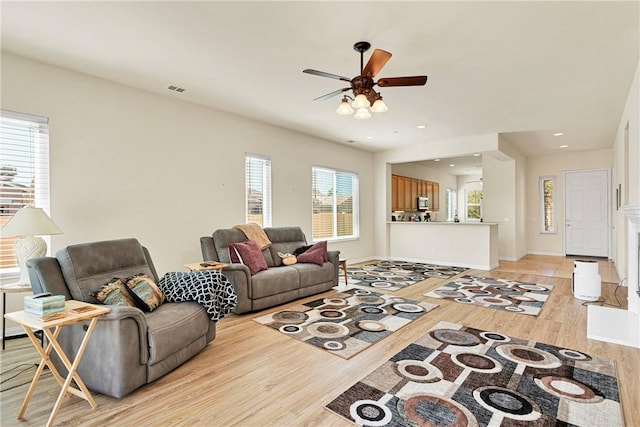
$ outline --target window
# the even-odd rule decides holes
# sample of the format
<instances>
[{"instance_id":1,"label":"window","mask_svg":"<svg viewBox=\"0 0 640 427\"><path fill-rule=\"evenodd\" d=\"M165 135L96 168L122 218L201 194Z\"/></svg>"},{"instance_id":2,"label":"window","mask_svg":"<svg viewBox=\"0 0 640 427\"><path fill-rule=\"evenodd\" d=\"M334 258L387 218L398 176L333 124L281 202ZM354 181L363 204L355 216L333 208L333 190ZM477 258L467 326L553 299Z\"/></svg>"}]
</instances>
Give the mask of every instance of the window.
<instances>
[{"instance_id":1,"label":"window","mask_svg":"<svg viewBox=\"0 0 640 427\"><path fill-rule=\"evenodd\" d=\"M453 221L455 216L457 212L457 191L452 189L446 189L446 205L447 221Z\"/></svg>"},{"instance_id":2,"label":"window","mask_svg":"<svg viewBox=\"0 0 640 427\"><path fill-rule=\"evenodd\" d=\"M19 208L26 206L32 206L41 208L49 214L49 153L48 118L13 112L5 110L0 110L0 227L10 220ZM5 276L18 275L18 267L14 252L14 248L17 237L0 237L0 275ZM45 240L49 244L48 237L44 236Z\"/></svg>"},{"instance_id":3,"label":"window","mask_svg":"<svg viewBox=\"0 0 640 427\"><path fill-rule=\"evenodd\" d=\"M543 176L539 178L540 213L540 232L553 234L557 233L557 229L555 213L555 176Z\"/></svg>"},{"instance_id":4,"label":"window","mask_svg":"<svg viewBox=\"0 0 640 427\"><path fill-rule=\"evenodd\" d=\"M318 240L352 238L357 238L359 234L359 226L358 203L359 185L358 174L319 167L312 167L312 236L314 241Z\"/></svg>"},{"instance_id":5,"label":"window","mask_svg":"<svg viewBox=\"0 0 640 427\"><path fill-rule=\"evenodd\" d=\"M480 221L482 217L482 189L467 189L465 198L466 202L466 221Z\"/></svg>"},{"instance_id":6,"label":"window","mask_svg":"<svg viewBox=\"0 0 640 427\"><path fill-rule=\"evenodd\" d=\"M256 223L264 227L268 227L272 225L271 210L271 165L269 157L246 153L245 156L245 176L246 184L245 188L246 196L246 223Z\"/></svg>"}]
</instances>

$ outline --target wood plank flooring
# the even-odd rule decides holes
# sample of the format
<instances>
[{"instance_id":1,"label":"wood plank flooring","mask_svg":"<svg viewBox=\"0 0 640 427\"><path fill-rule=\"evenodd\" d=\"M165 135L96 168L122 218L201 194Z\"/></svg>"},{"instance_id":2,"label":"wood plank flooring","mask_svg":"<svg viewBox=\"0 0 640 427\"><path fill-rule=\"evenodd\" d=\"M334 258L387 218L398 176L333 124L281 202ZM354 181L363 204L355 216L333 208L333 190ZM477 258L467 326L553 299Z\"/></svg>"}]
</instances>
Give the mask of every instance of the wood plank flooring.
<instances>
[{"instance_id":1,"label":"wood plank flooring","mask_svg":"<svg viewBox=\"0 0 640 427\"><path fill-rule=\"evenodd\" d=\"M503 262L491 272L472 270L471 274L556 285L538 318L529 316L422 297L424 293L441 286L446 281L430 279L393 293L400 296L438 303L440 307L348 360L333 356L312 346L289 338L251 319L276 309L241 316L231 315L219 321L218 337L203 351L178 369L120 400L98 394L94 395L99 406L93 411L85 401L73 396L65 400L56 419L56 425L163 426L346 426L353 425L325 409L324 405L442 320L567 347L616 360L625 423L629 426L640 426L640 350L586 339L586 305L572 297L570 277L574 258L529 255L517 262ZM59 391L58 385L50 374L39 382L23 422L15 419L28 385L13 387L29 381L35 369L28 367L39 359L26 338L7 341L7 349L1 353L2 391L0 395L1 426L40 426L45 424ZM600 260L600 271L603 281L603 293L609 304L617 305L613 294L618 280L611 262ZM617 292L622 304L626 306L626 287ZM29 370L12 379L8 378L25 368ZM314 296L301 301L319 298ZM21 364L27 365L11 370Z\"/></svg>"}]
</instances>

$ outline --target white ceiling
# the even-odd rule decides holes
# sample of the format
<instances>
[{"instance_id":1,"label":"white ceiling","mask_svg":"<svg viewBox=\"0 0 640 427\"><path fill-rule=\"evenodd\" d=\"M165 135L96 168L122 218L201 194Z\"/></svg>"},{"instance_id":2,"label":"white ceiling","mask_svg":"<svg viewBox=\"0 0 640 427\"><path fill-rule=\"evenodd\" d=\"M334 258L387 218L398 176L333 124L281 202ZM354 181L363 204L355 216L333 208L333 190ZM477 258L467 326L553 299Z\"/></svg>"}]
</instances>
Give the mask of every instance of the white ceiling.
<instances>
[{"instance_id":1,"label":"white ceiling","mask_svg":"<svg viewBox=\"0 0 640 427\"><path fill-rule=\"evenodd\" d=\"M414 163L441 172L448 173L454 175L482 175L483 171L482 164L482 156L470 154L471 155L445 158L436 158L428 160L412 162Z\"/></svg>"},{"instance_id":2,"label":"white ceiling","mask_svg":"<svg viewBox=\"0 0 640 427\"><path fill-rule=\"evenodd\" d=\"M569 144L568 150L607 148L612 144L639 57L639 2L604 1L530 2L346 2L19 2L1 1L2 50L163 95L235 113L342 144L351 139L357 147L374 151L410 144L432 142L479 134L502 133L528 156L556 153L560 144ZM377 77L429 75L425 87L389 87L379 89L390 109L363 122L334 114L340 98L315 103L311 99L345 86L343 82L301 73L306 67L349 77L359 74L359 57L351 46L362 39L394 55ZM187 89L181 94L166 89L170 84ZM554 132L565 132L563 137L552 137Z\"/></svg>"}]
</instances>

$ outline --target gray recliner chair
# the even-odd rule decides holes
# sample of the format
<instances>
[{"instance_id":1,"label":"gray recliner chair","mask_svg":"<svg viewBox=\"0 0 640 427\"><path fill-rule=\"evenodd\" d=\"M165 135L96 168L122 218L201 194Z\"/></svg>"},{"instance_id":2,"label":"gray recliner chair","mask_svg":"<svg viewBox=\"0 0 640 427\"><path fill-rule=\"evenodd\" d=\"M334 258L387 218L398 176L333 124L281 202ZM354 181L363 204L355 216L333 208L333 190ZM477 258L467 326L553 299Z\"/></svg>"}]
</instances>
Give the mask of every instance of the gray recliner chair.
<instances>
[{"instance_id":1,"label":"gray recliner chair","mask_svg":"<svg viewBox=\"0 0 640 427\"><path fill-rule=\"evenodd\" d=\"M205 348L215 338L216 323L211 321L203 307L195 302L165 303L152 312L147 313L135 307L110 306L111 312L99 318L78 369L79 374L89 389L108 395L119 398L173 370ZM158 281L158 277L148 252L136 239L122 239L69 246L57 252L56 257L46 257L29 260L27 264L34 293L49 292L53 294L64 295L67 300L72 299L93 303L98 302L91 294L115 277L125 278L143 272ZM76 354L89 321L64 327L61 331L59 341L66 354ZM64 366L57 358L51 357L57 369L66 373Z\"/></svg>"}]
</instances>

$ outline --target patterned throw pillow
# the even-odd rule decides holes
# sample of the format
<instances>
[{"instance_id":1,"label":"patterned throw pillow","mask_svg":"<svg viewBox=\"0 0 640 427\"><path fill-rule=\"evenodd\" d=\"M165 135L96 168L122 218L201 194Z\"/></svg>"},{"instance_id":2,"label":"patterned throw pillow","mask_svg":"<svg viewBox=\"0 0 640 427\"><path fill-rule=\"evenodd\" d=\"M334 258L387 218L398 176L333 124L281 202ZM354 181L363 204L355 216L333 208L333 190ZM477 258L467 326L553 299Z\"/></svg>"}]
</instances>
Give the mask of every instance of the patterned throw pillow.
<instances>
[{"instance_id":1,"label":"patterned throw pillow","mask_svg":"<svg viewBox=\"0 0 640 427\"><path fill-rule=\"evenodd\" d=\"M327 246L327 241L322 241L315 244L304 252L297 256L297 262L302 263L314 263L322 266L324 262L328 261Z\"/></svg>"},{"instance_id":2,"label":"patterned throw pillow","mask_svg":"<svg viewBox=\"0 0 640 427\"><path fill-rule=\"evenodd\" d=\"M114 278L112 280L97 291L91 294L95 298L101 303L107 305L126 306L133 307L137 306L129 292L127 287L120 278Z\"/></svg>"},{"instance_id":3,"label":"patterned throw pillow","mask_svg":"<svg viewBox=\"0 0 640 427\"><path fill-rule=\"evenodd\" d=\"M135 302L137 307L146 312L150 312L154 310L164 302L164 295L154 281L147 274L140 274L126 279L126 286Z\"/></svg>"},{"instance_id":4,"label":"patterned throw pillow","mask_svg":"<svg viewBox=\"0 0 640 427\"><path fill-rule=\"evenodd\" d=\"M257 244L257 243L251 240L246 240L248 241L237 243L233 243L229 245L230 258L232 262L239 262L245 265L249 268L251 275L253 275L260 271L269 269L260 249Z\"/></svg>"}]
</instances>

